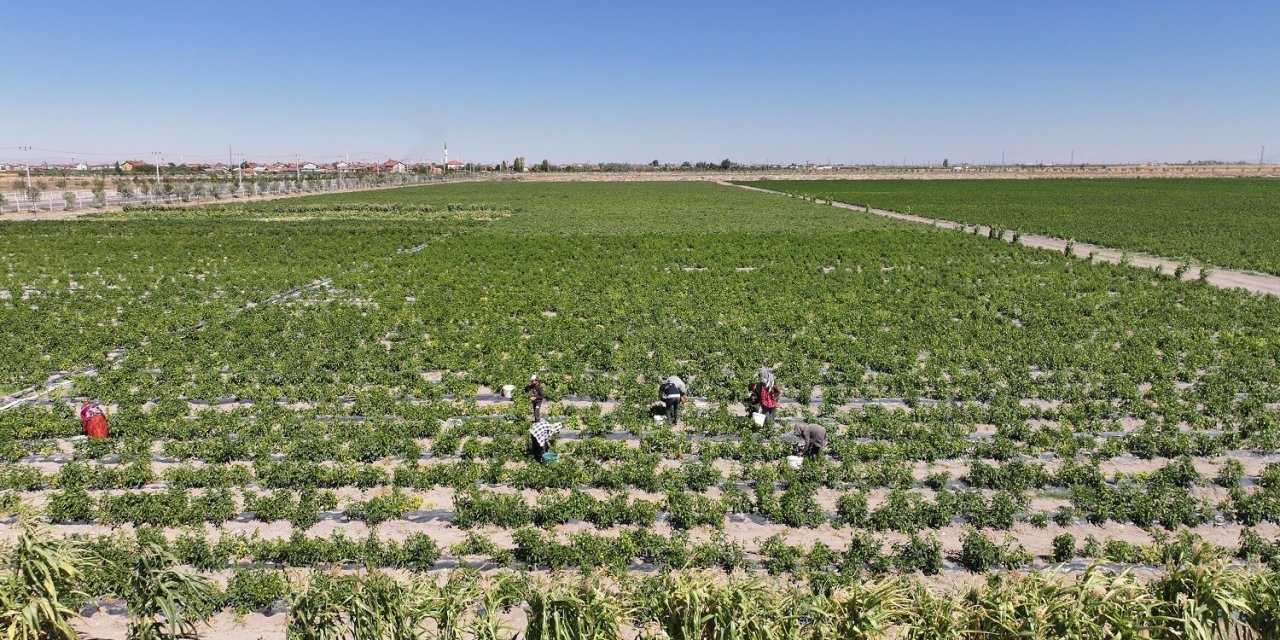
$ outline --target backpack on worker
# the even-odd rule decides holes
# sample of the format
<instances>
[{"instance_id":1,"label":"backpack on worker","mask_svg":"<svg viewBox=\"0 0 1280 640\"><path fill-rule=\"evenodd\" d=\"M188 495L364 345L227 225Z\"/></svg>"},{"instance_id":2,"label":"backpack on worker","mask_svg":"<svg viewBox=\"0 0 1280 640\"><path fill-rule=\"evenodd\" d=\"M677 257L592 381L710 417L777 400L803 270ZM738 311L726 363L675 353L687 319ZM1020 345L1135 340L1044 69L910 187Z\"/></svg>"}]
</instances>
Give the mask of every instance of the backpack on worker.
<instances>
[{"instance_id":1,"label":"backpack on worker","mask_svg":"<svg viewBox=\"0 0 1280 640\"><path fill-rule=\"evenodd\" d=\"M778 395L776 392L776 387L771 388L761 384L759 387L759 403L762 408L767 409L772 409L777 407L778 399Z\"/></svg>"},{"instance_id":2,"label":"backpack on worker","mask_svg":"<svg viewBox=\"0 0 1280 640\"><path fill-rule=\"evenodd\" d=\"M669 396L674 396L679 394L678 390L675 385L669 382L662 382L658 388L660 400L666 401Z\"/></svg>"}]
</instances>

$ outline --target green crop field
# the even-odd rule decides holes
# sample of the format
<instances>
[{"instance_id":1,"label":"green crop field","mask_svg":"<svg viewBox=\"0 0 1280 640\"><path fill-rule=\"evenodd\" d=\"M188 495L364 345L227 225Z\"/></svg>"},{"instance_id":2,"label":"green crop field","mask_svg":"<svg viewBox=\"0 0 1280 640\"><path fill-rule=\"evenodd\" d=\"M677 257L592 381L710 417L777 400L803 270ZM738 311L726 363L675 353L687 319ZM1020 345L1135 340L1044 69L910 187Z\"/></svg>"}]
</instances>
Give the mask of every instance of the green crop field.
<instances>
[{"instance_id":1,"label":"green crop field","mask_svg":"<svg viewBox=\"0 0 1280 640\"><path fill-rule=\"evenodd\" d=\"M1215 266L1280 273L1280 193L1280 180L1261 178L1233 179L979 180L772 181L742 182L754 186L936 218L1054 236L1173 258L1184 258Z\"/></svg>"},{"instance_id":2,"label":"green crop field","mask_svg":"<svg viewBox=\"0 0 1280 640\"><path fill-rule=\"evenodd\" d=\"M63 384L0 412L0 513L22 515L0 526L20 567L44 553L68 559L52 586L73 615L127 604L130 613L157 611L153 583L169 584L187 618L280 611L273 638L394 637L421 622L424 637L713 638L915 638L1276 637L1280 531L1280 300L826 206L709 183L466 183L179 210L141 209L73 221L0 224L0 408L55 371L71 371ZM763 184L897 209L919 187L941 204L969 187L893 183ZM549 420L562 424L553 465L526 454L531 404L518 389L536 371L547 386ZM761 428L745 414L746 388L761 365L774 366L784 391L777 422ZM674 373L690 383L678 426L652 419L657 380ZM823 425L831 442L821 456L790 466L795 424ZM73 410L90 398L109 409L112 438L82 440ZM1124 207L1139 208L1141 192L1172 209L1192 186L1149 180L1124 193ZM1044 183L1047 189L1086 189L1079 183ZM878 185L885 202L861 197Z\"/></svg>"}]
</instances>

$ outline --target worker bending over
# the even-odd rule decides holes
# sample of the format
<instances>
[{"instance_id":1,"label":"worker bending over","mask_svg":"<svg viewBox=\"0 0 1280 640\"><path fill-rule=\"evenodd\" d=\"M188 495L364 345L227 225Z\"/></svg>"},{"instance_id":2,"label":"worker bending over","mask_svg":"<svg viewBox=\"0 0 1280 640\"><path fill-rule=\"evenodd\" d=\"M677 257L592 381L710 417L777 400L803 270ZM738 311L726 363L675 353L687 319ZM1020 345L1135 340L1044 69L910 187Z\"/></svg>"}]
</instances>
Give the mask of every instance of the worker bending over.
<instances>
[{"instance_id":1,"label":"worker bending over","mask_svg":"<svg viewBox=\"0 0 1280 640\"><path fill-rule=\"evenodd\" d=\"M659 397L665 406L665 415L670 424L674 426L678 424L678 406L687 399L687 386L679 376L671 375L659 385Z\"/></svg>"},{"instance_id":2,"label":"worker bending over","mask_svg":"<svg viewBox=\"0 0 1280 640\"><path fill-rule=\"evenodd\" d=\"M820 425L803 423L799 423L794 426L793 434L801 440L797 446L799 455L810 458L817 458L827 446L827 434L825 428Z\"/></svg>"}]
</instances>

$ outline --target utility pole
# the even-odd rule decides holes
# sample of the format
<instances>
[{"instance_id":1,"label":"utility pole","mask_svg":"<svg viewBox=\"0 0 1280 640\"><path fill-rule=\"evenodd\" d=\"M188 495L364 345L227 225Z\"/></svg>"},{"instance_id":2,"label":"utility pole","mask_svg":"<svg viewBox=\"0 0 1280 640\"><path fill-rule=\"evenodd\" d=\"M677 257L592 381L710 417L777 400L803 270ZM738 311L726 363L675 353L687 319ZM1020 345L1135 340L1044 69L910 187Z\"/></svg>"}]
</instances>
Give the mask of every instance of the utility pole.
<instances>
[{"instance_id":1,"label":"utility pole","mask_svg":"<svg viewBox=\"0 0 1280 640\"><path fill-rule=\"evenodd\" d=\"M1261 148L1259 162L1259 166L1262 166L1264 164L1265 150L1265 146L1264 144Z\"/></svg>"},{"instance_id":2,"label":"utility pole","mask_svg":"<svg viewBox=\"0 0 1280 640\"><path fill-rule=\"evenodd\" d=\"M296 181L296 189L301 190L300 162L300 154L294 153L295 159Z\"/></svg>"},{"instance_id":3,"label":"utility pole","mask_svg":"<svg viewBox=\"0 0 1280 640\"><path fill-rule=\"evenodd\" d=\"M155 188L153 191L154 199L158 200L161 179L160 172L161 152L153 151L151 153L155 160L156 170L156 183Z\"/></svg>"},{"instance_id":4,"label":"utility pole","mask_svg":"<svg viewBox=\"0 0 1280 640\"><path fill-rule=\"evenodd\" d=\"M18 148L24 152L24 159L26 175L26 185L27 189L31 189L30 160L30 155L29 153L32 147L28 146L22 146Z\"/></svg>"},{"instance_id":5,"label":"utility pole","mask_svg":"<svg viewBox=\"0 0 1280 640\"><path fill-rule=\"evenodd\" d=\"M1074 166L1074 149L1072 149L1070 155L1070 160L1069 164Z\"/></svg>"}]
</instances>

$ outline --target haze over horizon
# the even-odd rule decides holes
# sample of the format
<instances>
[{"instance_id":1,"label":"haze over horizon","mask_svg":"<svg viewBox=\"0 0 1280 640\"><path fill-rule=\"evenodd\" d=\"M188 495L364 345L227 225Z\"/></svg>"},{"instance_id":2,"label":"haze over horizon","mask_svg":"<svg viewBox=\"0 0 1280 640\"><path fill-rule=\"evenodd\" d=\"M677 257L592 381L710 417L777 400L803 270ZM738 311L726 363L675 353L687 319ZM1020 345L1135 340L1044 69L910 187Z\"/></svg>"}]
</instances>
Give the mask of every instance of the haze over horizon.
<instances>
[{"instance_id":1,"label":"haze over horizon","mask_svg":"<svg viewBox=\"0 0 1280 640\"><path fill-rule=\"evenodd\" d=\"M1280 161L1280 96L1274 28L1280 24L1280 3L1248 0L1227 4L1141 1L1118 3L776 3L724 2L449 4L398 2L369 5L322 1L303 3L19 3L6 8L6 99L0 102L0 162L109 162L128 158L226 162L228 147L249 160L374 160L438 161L447 141L451 158L491 164L523 155L529 162L694 162L890 164L908 163L1084 163L1238 161Z\"/></svg>"}]
</instances>

